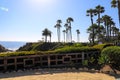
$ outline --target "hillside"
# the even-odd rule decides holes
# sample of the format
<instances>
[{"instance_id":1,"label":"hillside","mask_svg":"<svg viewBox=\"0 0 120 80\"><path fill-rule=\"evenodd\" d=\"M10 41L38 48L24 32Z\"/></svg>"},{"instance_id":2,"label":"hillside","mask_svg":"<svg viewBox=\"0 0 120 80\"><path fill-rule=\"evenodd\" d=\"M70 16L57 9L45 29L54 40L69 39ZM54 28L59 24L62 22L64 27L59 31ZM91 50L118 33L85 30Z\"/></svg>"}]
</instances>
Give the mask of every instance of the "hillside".
<instances>
[{"instance_id":1,"label":"hillside","mask_svg":"<svg viewBox=\"0 0 120 80\"><path fill-rule=\"evenodd\" d=\"M62 48L66 46L78 46L78 47L82 46L86 46L88 44L84 43L65 43L53 42L49 43L51 42L36 42L32 43L27 43L23 46L18 49L17 51L43 51L54 50L60 48Z\"/></svg>"},{"instance_id":2,"label":"hillside","mask_svg":"<svg viewBox=\"0 0 120 80\"><path fill-rule=\"evenodd\" d=\"M0 52L4 52L8 50L7 49L1 45L0 46Z\"/></svg>"},{"instance_id":3,"label":"hillside","mask_svg":"<svg viewBox=\"0 0 120 80\"><path fill-rule=\"evenodd\" d=\"M35 43L25 43L27 44L23 46L18 49L17 51L44 51L53 50L59 47L65 45L62 43L54 43L56 42L51 43L37 42Z\"/></svg>"}]
</instances>

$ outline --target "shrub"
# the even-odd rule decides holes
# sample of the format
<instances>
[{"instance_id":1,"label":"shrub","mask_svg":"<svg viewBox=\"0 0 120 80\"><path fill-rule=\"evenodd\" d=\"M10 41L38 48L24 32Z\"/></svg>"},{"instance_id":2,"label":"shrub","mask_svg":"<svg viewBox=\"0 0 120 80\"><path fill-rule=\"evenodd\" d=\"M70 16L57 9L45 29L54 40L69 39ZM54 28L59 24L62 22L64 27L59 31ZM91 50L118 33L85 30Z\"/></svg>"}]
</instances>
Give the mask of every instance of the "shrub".
<instances>
[{"instance_id":1,"label":"shrub","mask_svg":"<svg viewBox=\"0 0 120 80\"><path fill-rule=\"evenodd\" d=\"M110 46L112 47L108 47L102 50L101 55L99 59L99 63L102 64L113 64L117 66L120 66L120 47L116 46Z\"/></svg>"},{"instance_id":2,"label":"shrub","mask_svg":"<svg viewBox=\"0 0 120 80\"><path fill-rule=\"evenodd\" d=\"M98 51L100 50L95 48L89 47L74 47L70 46L72 47L67 46L66 47L58 49L55 50L56 53L71 53L84 52L94 51Z\"/></svg>"},{"instance_id":3,"label":"shrub","mask_svg":"<svg viewBox=\"0 0 120 80\"><path fill-rule=\"evenodd\" d=\"M107 47L112 46L114 45L112 44L99 44L92 47L95 48L96 48L101 50Z\"/></svg>"}]
</instances>

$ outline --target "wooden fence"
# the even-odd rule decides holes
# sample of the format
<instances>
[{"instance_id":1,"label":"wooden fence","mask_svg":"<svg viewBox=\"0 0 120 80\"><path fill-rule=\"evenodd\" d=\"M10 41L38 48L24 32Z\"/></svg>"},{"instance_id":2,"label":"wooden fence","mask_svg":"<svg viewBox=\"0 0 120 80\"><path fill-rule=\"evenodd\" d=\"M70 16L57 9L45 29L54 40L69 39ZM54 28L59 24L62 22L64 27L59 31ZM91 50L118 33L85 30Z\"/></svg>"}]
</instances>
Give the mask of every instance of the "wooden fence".
<instances>
[{"instance_id":1,"label":"wooden fence","mask_svg":"<svg viewBox=\"0 0 120 80\"><path fill-rule=\"evenodd\" d=\"M67 65L82 64L83 61L86 60L91 56L95 56L98 52L90 52L88 53L82 52L80 53L73 53L59 54L55 54L35 55L20 56L6 57L0 57L0 72L3 71L12 70L16 70L28 68L32 68L43 67L65 67Z\"/></svg>"}]
</instances>

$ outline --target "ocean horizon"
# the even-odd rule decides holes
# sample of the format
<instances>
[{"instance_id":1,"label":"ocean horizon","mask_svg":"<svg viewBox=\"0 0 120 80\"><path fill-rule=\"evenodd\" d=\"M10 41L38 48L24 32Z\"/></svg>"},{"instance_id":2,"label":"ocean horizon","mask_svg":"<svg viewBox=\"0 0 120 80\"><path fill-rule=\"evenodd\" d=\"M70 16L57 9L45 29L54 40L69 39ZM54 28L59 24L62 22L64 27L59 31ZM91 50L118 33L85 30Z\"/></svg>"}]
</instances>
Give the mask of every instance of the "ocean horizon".
<instances>
[{"instance_id":1,"label":"ocean horizon","mask_svg":"<svg viewBox=\"0 0 120 80\"><path fill-rule=\"evenodd\" d=\"M7 49L10 50L14 51L18 49L27 43L28 42L18 41L0 41L0 44Z\"/></svg>"}]
</instances>

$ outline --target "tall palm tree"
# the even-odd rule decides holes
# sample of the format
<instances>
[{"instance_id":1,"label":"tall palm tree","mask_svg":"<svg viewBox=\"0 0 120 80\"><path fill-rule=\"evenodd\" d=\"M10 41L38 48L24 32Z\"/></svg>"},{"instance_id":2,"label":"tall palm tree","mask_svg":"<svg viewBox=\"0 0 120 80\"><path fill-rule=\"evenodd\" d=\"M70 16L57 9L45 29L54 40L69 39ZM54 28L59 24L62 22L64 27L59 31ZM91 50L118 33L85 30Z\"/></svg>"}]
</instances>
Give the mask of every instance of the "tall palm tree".
<instances>
[{"instance_id":1,"label":"tall palm tree","mask_svg":"<svg viewBox=\"0 0 120 80\"><path fill-rule=\"evenodd\" d=\"M60 29L62 26L61 25L62 21L61 20L57 20L57 24L53 27L57 28L58 41L59 43L60 41Z\"/></svg>"},{"instance_id":2,"label":"tall palm tree","mask_svg":"<svg viewBox=\"0 0 120 80\"><path fill-rule=\"evenodd\" d=\"M93 25L93 17L96 16L96 10L94 9L90 9L86 11L87 15L85 16L90 16L91 21L91 25Z\"/></svg>"},{"instance_id":3,"label":"tall palm tree","mask_svg":"<svg viewBox=\"0 0 120 80\"><path fill-rule=\"evenodd\" d=\"M92 45L93 43L93 41L92 41L94 38L94 42L96 38L97 40L98 30L98 25L96 24L94 24L88 27L90 28L87 29L87 33L89 33L89 40ZM94 29L94 34L93 31L93 27ZM93 36L94 36L95 37L93 37Z\"/></svg>"},{"instance_id":4,"label":"tall palm tree","mask_svg":"<svg viewBox=\"0 0 120 80\"><path fill-rule=\"evenodd\" d=\"M67 43L69 38L68 33L68 24L67 23L63 26L67 29L65 30L66 32L66 41Z\"/></svg>"},{"instance_id":5,"label":"tall palm tree","mask_svg":"<svg viewBox=\"0 0 120 80\"><path fill-rule=\"evenodd\" d=\"M113 38L117 36L119 31L119 29L117 27L113 26L112 29L112 34Z\"/></svg>"},{"instance_id":6,"label":"tall palm tree","mask_svg":"<svg viewBox=\"0 0 120 80\"><path fill-rule=\"evenodd\" d=\"M76 31L77 33L77 42L79 42L79 36L80 32L78 28Z\"/></svg>"},{"instance_id":7,"label":"tall palm tree","mask_svg":"<svg viewBox=\"0 0 120 80\"><path fill-rule=\"evenodd\" d=\"M107 15L103 15L105 16L102 16L102 21L104 24L105 29L106 33L106 37L108 34L108 30L107 32L108 26L108 22L111 18L111 17Z\"/></svg>"},{"instance_id":8,"label":"tall palm tree","mask_svg":"<svg viewBox=\"0 0 120 80\"><path fill-rule=\"evenodd\" d=\"M75 21L72 19L74 18L68 17L67 20L68 25L68 29L70 37L70 42L72 42L72 34L71 27L72 29L71 25L71 22Z\"/></svg>"},{"instance_id":9,"label":"tall palm tree","mask_svg":"<svg viewBox=\"0 0 120 80\"><path fill-rule=\"evenodd\" d=\"M115 26L115 24L113 20L111 19L113 18L111 18L108 23L109 25L109 29L110 27L109 32L110 38L111 38L112 26Z\"/></svg>"},{"instance_id":10,"label":"tall palm tree","mask_svg":"<svg viewBox=\"0 0 120 80\"><path fill-rule=\"evenodd\" d=\"M50 36L51 32L52 31L50 31L46 28L42 31L42 35L45 36L45 42L47 42L47 37Z\"/></svg>"},{"instance_id":11,"label":"tall palm tree","mask_svg":"<svg viewBox=\"0 0 120 80\"><path fill-rule=\"evenodd\" d=\"M96 15L95 9L90 9L85 12L87 12L87 16L90 16L91 21L91 25L93 25L93 16L97 16ZM94 43L94 34L92 39L93 45ZM94 27L93 29L93 35L94 33Z\"/></svg>"},{"instance_id":12,"label":"tall palm tree","mask_svg":"<svg viewBox=\"0 0 120 80\"><path fill-rule=\"evenodd\" d=\"M114 8L116 8L117 6L118 10L119 22L119 26L120 24L120 0L112 0L111 2L111 6Z\"/></svg>"},{"instance_id":13,"label":"tall palm tree","mask_svg":"<svg viewBox=\"0 0 120 80\"><path fill-rule=\"evenodd\" d=\"M63 30L64 41L65 43L65 36L66 30Z\"/></svg>"},{"instance_id":14,"label":"tall palm tree","mask_svg":"<svg viewBox=\"0 0 120 80\"><path fill-rule=\"evenodd\" d=\"M53 32L49 31L49 34L48 34L50 38L50 43L51 41L52 33Z\"/></svg>"},{"instance_id":15,"label":"tall palm tree","mask_svg":"<svg viewBox=\"0 0 120 80\"><path fill-rule=\"evenodd\" d=\"M98 14L98 20L97 18L98 22L98 27L100 27L100 21L101 15L100 17L101 13L102 13L106 10L103 9L105 8L99 5L98 6L97 5L95 9L97 16ZM98 32L100 35L100 28L98 28Z\"/></svg>"}]
</instances>

